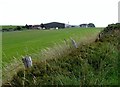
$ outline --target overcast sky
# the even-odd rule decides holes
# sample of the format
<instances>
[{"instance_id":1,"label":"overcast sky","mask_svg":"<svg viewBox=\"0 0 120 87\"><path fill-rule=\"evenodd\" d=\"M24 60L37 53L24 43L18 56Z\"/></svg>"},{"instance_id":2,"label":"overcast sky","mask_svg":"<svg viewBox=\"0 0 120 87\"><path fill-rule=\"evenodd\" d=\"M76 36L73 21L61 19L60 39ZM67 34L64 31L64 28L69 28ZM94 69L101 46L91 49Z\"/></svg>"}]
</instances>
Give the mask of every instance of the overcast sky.
<instances>
[{"instance_id":1,"label":"overcast sky","mask_svg":"<svg viewBox=\"0 0 120 87\"><path fill-rule=\"evenodd\" d=\"M0 12L1 10L0 17L0 25L18 25L33 24L37 24L53 22L57 22L68 23L69 21L69 24L78 25L84 23L93 23L98 27L105 27L109 24L118 22L118 1L120 1L120 0L0 0Z\"/></svg>"}]
</instances>

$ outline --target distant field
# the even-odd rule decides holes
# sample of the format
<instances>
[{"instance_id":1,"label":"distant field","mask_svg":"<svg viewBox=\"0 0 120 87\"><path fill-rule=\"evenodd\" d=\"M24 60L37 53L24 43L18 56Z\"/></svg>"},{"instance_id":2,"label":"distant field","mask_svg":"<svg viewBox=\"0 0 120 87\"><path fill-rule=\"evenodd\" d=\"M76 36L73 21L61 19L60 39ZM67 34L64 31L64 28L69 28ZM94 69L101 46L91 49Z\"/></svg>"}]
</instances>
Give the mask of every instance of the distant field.
<instances>
[{"instance_id":1,"label":"distant field","mask_svg":"<svg viewBox=\"0 0 120 87\"><path fill-rule=\"evenodd\" d=\"M52 30L34 30L26 31L10 32L3 32L2 35L2 59L3 63L6 62L6 63L13 59L13 56L17 58L18 58L22 55L31 54L41 50L42 49L46 47L50 47L54 45L54 43L58 43L64 40L65 39L69 39L71 37L78 37L79 39L85 36L89 37L93 35L97 35L101 30L102 29L94 28L89 28L85 29L79 28L74 28L72 29L68 29Z\"/></svg>"}]
</instances>

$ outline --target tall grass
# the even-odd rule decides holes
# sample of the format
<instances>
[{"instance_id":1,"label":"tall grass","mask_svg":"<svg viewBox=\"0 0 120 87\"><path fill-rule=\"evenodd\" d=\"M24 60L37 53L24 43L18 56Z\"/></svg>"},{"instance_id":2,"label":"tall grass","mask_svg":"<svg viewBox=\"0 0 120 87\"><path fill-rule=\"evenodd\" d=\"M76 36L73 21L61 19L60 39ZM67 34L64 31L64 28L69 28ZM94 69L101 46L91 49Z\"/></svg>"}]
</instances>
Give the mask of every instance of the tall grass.
<instances>
[{"instance_id":1,"label":"tall grass","mask_svg":"<svg viewBox=\"0 0 120 87\"><path fill-rule=\"evenodd\" d=\"M13 78L11 82L11 85L18 86L23 86L22 81L24 80L25 84L25 86L29 86L30 87L40 85L118 85L118 74L117 69L118 69L117 65L118 59L118 51L114 45L111 46L110 44L106 43L106 45L98 42L97 45L89 44L91 45L84 45L78 49L75 49L68 55L60 58L47 60L40 62L36 62L32 68L28 70L25 70L25 80L24 78L23 80L24 74L24 70L20 70Z\"/></svg>"},{"instance_id":2,"label":"tall grass","mask_svg":"<svg viewBox=\"0 0 120 87\"><path fill-rule=\"evenodd\" d=\"M49 48L48 49L43 51L43 54L42 52L44 59L45 57L47 58L42 61L39 61L35 62L32 68L24 70L21 70L15 75L14 76L10 82L11 86L23 86L23 83L22 83L24 80L24 86L28 86L30 87L34 86L47 85L77 85L81 86L94 85L98 86L105 85L119 85L119 80L118 76L119 72L118 73L119 57L119 51L120 43L119 45L120 36L120 32L119 30L117 31L112 30L112 32L106 32L103 37L99 37L101 38L95 42L87 44L81 43L76 50L72 45L66 46L68 48L67 52L66 50L60 51L58 50L64 49L63 46L58 46L58 49L55 48L54 50ZM56 55L60 55L61 53L61 56L58 56L58 59ZM26 77L25 78L25 79L22 78Z\"/></svg>"},{"instance_id":3,"label":"tall grass","mask_svg":"<svg viewBox=\"0 0 120 87\"><path fill-rule=\"evenodd\" d=\"M41 54L38 54L32 55L34 62L32 67L28 69L21 69L14 75L12 79L7 82L9 83L3 84L3 86L7 85L12 86L21 86L19 87L25 86L34 87L32 86L51 85L77 85L81 86L92 85L100 85L98 86L105 85L119 85L118 71L119 57L119 47L120 47L119 43L120 35L119 36L120 32L119 29L117 32L113 30L111 33L107 32L103 37L99 37L99 40L96 40L96 42L94 42L96 37L87 38L87 36L85 40L85 38L81 41L80 42L74 38L75 42L78 44L78 48L76 48L72 45L70 40L64 40L63 44L57 44L52 48L47 48L42 51L41 50ZM24 85L23 83L24 81Z\"/></svg>"},{"instance_id":4,"label":"tall grass","mask_svg":"<svg viewBox=\"0 0 120 87\"><path fill-rule=\"evenodd\" d=\"M33 63L35 63L39 61L39 62L52 59L56 59L66 56L70 53L71 53L72 49L75 49L72 43L71 44L71 39L64 39L64 40L59 43L59 42L54 44L54 46L50 47L46 47L46 48L40 51L38 49L37 52L34 48L31 50L35 50L36 52L37 53L29 54L29 53L26 49L26 54L32 56ZM20 56L21 58L17 59L15 56L14 59L11 61L10 61L9 65L4 63L3 70L3 82L9 82L11 80L12 76L16 74L16 73L19 69L23 69L24 67L22 61L21 61L22 56ZM74 40L75 38L75 40L78 45L78 46L82 44L82 43L86 44L92 42L96 39L97 33L95 34L89 35L89 38L88 35L83 36L82 38L80 37L81 38L76 37L72 37Z\"/></svg>"}]
</instances>

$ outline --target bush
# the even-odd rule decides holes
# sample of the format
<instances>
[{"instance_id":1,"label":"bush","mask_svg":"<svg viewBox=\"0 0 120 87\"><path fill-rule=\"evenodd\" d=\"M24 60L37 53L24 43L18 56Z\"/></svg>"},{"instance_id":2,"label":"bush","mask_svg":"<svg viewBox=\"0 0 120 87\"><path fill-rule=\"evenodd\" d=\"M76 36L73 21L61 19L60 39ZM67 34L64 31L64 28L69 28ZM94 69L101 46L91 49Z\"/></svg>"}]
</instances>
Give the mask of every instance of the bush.
<instances>
[{"instance_id":1,"label":"bush","mask_svg":"<svg viewBox=\"0 0 120 87\"><path fill-rule=\"evenodd\" d=\"M21 30L22 29L19 25L18 27L17 25L16 30Z\"/></svg>"}]
</instances>

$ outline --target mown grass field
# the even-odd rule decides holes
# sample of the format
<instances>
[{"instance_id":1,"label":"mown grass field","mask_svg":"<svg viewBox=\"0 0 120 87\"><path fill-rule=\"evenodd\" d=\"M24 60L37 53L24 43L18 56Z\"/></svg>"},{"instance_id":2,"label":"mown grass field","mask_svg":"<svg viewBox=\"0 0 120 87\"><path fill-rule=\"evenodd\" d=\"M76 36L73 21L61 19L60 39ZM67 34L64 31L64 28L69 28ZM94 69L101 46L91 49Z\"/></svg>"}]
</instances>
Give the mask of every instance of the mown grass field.
<instances>
[{"instance_id":1,"label":"mown grass field","mask_svg":"<svg viewBox=\"0 0 120 87\"><path fill-rule=\"evenodd\" d=\"M70 39L70 37L80 39L83 37L87 37L96 36L101 30L102 29L94 28L89 28L85 29L79 28L70 28L72 29L68 29L52 30L33 30L27 31L11 32L3 32L2 35L2 60L3 64L6 63L10 62L13 58L13 57L18 58L22 55L31 54L37 52L42 50L40 49L43 49L47 47L52 47L55 43L59 43L63 41L65 39Z\"/></svg>"}]
</instances>

